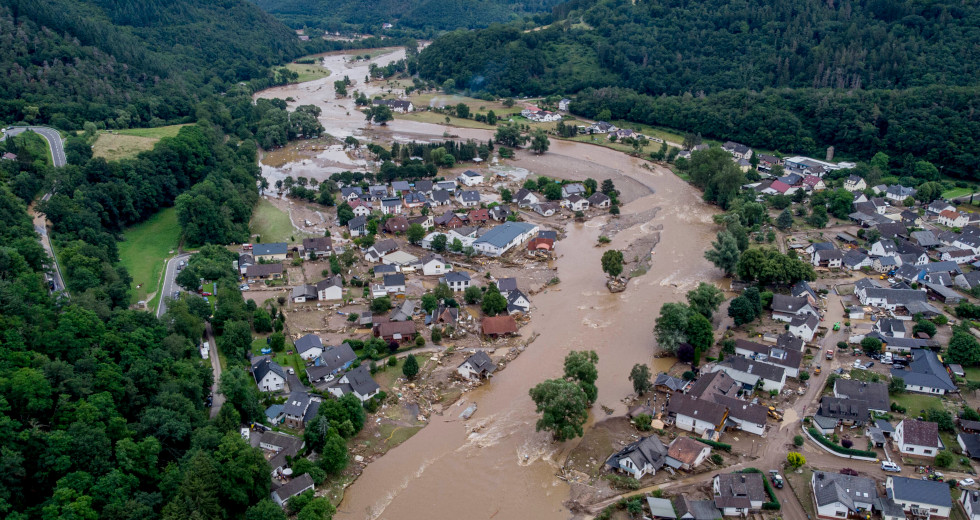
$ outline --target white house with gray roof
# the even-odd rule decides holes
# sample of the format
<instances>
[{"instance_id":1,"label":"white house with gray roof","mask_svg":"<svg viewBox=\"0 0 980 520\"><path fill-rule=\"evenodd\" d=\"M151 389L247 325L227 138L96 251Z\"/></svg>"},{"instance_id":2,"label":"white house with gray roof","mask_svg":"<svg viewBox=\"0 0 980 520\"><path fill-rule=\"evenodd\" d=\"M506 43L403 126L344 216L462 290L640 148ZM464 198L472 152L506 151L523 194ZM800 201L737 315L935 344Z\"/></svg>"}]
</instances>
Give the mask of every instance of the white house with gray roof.
<instances>
[{"instance_id":1,"label":"white house with gray roof","mask_svg":"<svg viewBox=\"0 0 980 520\"><path fill-rule=\"evenodd\" d=\"M310 361L321 355L323 351L323 344L319 336L312 334L308 334L294 341L296 351L304 361Z\"/></svg>"},{"instance_id":2,"label":"white house with gray roof","mask_svg":"<svg viewBox=\"0 0 980 520\"><path fill-rule=\"evenodd\" d=\"M891 377L903 379L907 391L940 395L957 390L944 366L939 360L935 352L928 349L917 348L911 351L913 360L909 365L908 369L891 369Z\"/></svg>"},{"instance_id":3,"label":"white house with gray roof","mask_svg":"<svg viewBox=\"0 0 980 520\"><path fill-rule=\"evenodd\" d=\"M949 518L951 514L952 500L949 487L946 483L942 482L895 476L888 476L885 485L887 499L902 508L905 513L916 518L931 519L938 519ZM886 512L885 520L891 520L896 517ZM906 516L902 516L900 520L905 520Z\"/></svg>"},{"instance_id":4,"label":"white house with gray roof","mask_svg":"<svg viewBox=\"0 0 980 520\"><path fill-rule=\"evenodd\" d=\"M869 478L821 471L814 471L811 478L811 483L817 516L821 518L845 518L852 516L870 513L878 497L877 489L875 481Z\"/></svg>"},{"instance_id":5,"label":"white house with gray roof","mask_svg":"<svg viewBox=\"0 0 980 520\"><path fill-rule=\"evenodd\" d=\"M806 315L818 316L819 315L815 307L811 305L806 297L795 297L787 295L775 294L771 305L772 309L772 318L779 321L790 322L797 316Z\"/></svg>"},{"instance_id":6,"label":"white house with gray roof","mask_svg":"<svg viewBox=\"0 0 980 520\"><path fill-rule=\"evenodd\" d=\"M742 357L730 357L712 367L711 372L723 371L747 389L755 388L761 382L763 391L775 390L781 393L786 379L786 373L784 368L771 364Z\"/></svg>"},{"instance_id":7,"label":"white house with gray roof","mask_svg":"<svg viewBox=\"0 0 980 520\"><path fill-rule=\"evenodd\" d=\"M286 389L286 372L278 363L274 361L268 356L261 356L252 361L252 373L258 387L261 391L268 392L280 391Z\"/></svg>"},{"instance_id":8,"label":"white house with gray roof","mask_svg":"<svg viewBox=\"0 0 980 520\"><path fill-rule=\"evenodd\" d=\"M630 444L607 459L606 466L614 470L626 473L634 478L639 479L648 474L654 475L658 469L662 468L666 461L668 449L657 436L653 435L641 439Z\"/></svg>"},{"instance_id":9,"label":"white house with gray roof","mask_svg":"<svg viewBox=\"0 0 980 520\"><path fill-rule=\"evenodd\" d=\"M374 381L369 372L366 365L361 365L345 373L334 383L327 387L327 391L335 397L339 398L349 393L353 393L361 402L365 402L369 400L380 392L380 386Z\"/></svg>"},{"instance_id":10,"label":"white house with gray roof","mask_svg":"<svg viewBox=\"0 0 980 520\"><path fill-rule=\"evenodd\" d=\"M474 190L465 190L457 193L456 198L459 204L464 207L474 207L480 205L480 195L478 191Z\"/></svg>"},{"instance_id":11,"label":"white house with gray roof","mask_svg":"<svg viewBox=\"0 0 980 520\"><path fill-rule=\"evenodd\" d=\"M496 369L496 365L485 351L477 351L458 366L457 371L462 377L468 380L477 381L488 378Z\"/></svg>"}]
</instances>

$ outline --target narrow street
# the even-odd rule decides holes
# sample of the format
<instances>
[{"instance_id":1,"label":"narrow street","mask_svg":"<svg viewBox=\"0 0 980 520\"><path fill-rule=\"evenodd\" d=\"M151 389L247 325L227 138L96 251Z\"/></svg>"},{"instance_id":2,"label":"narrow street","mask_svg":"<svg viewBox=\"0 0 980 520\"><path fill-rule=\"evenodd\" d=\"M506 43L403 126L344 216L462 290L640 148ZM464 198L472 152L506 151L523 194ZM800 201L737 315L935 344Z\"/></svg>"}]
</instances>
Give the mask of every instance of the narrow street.
<instances>
[{"instance_id":1,"label":"narrow street","mask_svg":"<svg viewBox=\"0 0 980 520\"><path fill-rule=\"evenodd\" d=\"M216 417L225 401L225 396L219 393L218 388L222 371L214 334L210 322L205 322L205 337L209 344L209 359L211 363L214 378L211 390L212 399L212 405L210 415L212 419Z\"/></svg>"}]
</instances>

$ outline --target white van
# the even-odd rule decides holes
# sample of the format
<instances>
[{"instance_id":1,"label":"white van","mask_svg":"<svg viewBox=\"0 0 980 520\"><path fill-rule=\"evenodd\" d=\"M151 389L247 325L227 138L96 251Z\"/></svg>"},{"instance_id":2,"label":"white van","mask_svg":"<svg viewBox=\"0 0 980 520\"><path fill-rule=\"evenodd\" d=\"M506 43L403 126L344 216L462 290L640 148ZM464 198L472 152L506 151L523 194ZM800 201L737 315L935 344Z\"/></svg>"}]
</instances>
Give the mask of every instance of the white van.
<instances>
[{"instance_id":1,"label":"white van","mask_svg":"<svg viewBox=\"0 0 980 520\"><path fill-rule=\"evenodd\" d=\"M893 359L892 354L891 352L886 352L883 357L882 362L889 365L892 364Z\"/></svg>"},{"instance_id":2,"label":"white van","mask_svg":"<svg viewBox=\"0 0 980 520\"><path fill-rule=\"evenodd\" d=\"M900 472L901 468L896 464L892 462L888 461L881 461L881 469L885 471Z\"/></svg>"}]
</instances>

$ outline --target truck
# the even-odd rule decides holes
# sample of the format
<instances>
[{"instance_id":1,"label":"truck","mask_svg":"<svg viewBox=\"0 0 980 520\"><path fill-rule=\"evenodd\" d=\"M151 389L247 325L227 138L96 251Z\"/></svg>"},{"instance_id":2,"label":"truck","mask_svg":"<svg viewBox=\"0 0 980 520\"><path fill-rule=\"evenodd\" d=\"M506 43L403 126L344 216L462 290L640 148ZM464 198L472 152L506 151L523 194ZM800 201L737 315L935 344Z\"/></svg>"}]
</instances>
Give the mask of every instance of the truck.
<instances>
[{"instance_id":1,"label":"truck","mask_svg":"<svg viewBox=\"0 0 980 520\"><path fill-rule=\"evenodd\" d=\"M832 360L834 356L834 353L832 349L828 349L826 352L826 359L828 360Z\"/></svg>"}]
</instances>

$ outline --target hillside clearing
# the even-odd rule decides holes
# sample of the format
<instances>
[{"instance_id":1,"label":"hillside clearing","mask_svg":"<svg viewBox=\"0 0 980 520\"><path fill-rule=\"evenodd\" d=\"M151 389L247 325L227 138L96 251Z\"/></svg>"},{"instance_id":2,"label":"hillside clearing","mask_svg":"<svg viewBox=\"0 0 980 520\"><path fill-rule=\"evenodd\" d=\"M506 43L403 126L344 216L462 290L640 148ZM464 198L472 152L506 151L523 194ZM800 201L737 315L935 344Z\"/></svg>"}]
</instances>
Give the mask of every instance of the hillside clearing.
<instances>
[{"instance_id":1,"label":"hillside clearing","mask_svg":"<svg viewBox=\"0 0 980 520\"><path fill-rule=\"evenodd\" d=\"M166 208L142 223L127 228L124 233L124 241L119 243L119 251L120 261L133 279L132 302L151 299L148 304L151 308L159 298L158 292L166 258L170 257L170 252L179 246L180 229L177 222L176 209Z\"/></svg>"}]
</instances>

